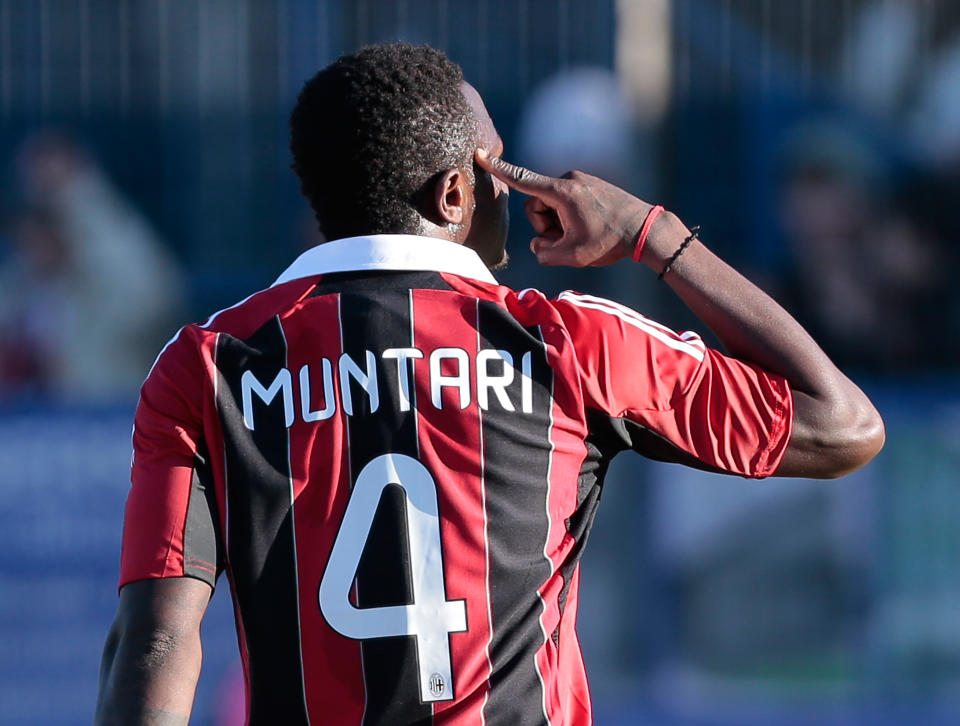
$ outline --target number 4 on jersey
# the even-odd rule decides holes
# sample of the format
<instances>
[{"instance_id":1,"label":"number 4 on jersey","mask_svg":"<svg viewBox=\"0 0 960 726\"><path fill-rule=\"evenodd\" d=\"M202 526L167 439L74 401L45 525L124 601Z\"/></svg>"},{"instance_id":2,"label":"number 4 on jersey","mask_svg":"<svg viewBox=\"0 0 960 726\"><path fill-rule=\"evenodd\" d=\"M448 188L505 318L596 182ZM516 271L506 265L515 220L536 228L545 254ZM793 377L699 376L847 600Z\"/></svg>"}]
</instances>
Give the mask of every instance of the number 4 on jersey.
<instances>
[{"instance_id":1,"label":"number 4 on jersey","mask_svg":"<svg viewBox=\"0 0 960 726\"><path fill-rule=\"evenodd\" d=\"M417 644L421 702L452 700L454 696L449 638L449 633L466 631L466 608L464 600L448 601L445 596L437 491L436 485L429 471L417 460L401 454L385 454L370 461L359 474L352 492L319 589L319 606L326 620L336 631L349 638L362 639L415 635ZM404 490L414 604L361 609L350 603L349 595L383 490L390 484L399 485Z\"/></svg>"}]
</instances>

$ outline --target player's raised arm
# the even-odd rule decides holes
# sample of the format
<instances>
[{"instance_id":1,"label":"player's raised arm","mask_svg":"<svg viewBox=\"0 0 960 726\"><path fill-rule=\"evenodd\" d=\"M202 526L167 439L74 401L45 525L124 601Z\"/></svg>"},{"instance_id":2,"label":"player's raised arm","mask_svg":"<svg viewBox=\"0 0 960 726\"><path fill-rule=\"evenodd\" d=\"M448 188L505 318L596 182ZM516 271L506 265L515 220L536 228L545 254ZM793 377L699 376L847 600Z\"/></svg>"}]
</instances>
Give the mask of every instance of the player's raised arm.
<instances>
[{"instance_id":1,"label":"player's raised arm","mask_svg":"<svg viewBox=\"0 0 960 726\"><path fill-rule=\"evenodd\" d=\"M638 234L653 206L602 179L576 171L561 178L550 178L478 152L477 164L512 187L530 196L525 207L536 234L530 245L542 265L603 266L625 258L636 257L660 275L733 356L785 378L792 388L794 407L792 438L775 475L827 478L847 474L869 462L884 444L884 426L880 415L864 393L838 369L806 331L780 305L702 245L673 213L664 212L651 224L643 247L637 251Z\"/></svg>"},{"instance_id":2,"label":"player's raised arm","mask_svg":"<svg viewBox=\"0 0 960 726\"><path fill-rule=\"evenodd\" d=\"M95 726L178 726L188 724L201 663L200 624L212 592L210 585L198 579L180 577L132 582L123 587L117 614L107 639L101 665L99 694L95 720Z\"/></svg>"}]
</instances>

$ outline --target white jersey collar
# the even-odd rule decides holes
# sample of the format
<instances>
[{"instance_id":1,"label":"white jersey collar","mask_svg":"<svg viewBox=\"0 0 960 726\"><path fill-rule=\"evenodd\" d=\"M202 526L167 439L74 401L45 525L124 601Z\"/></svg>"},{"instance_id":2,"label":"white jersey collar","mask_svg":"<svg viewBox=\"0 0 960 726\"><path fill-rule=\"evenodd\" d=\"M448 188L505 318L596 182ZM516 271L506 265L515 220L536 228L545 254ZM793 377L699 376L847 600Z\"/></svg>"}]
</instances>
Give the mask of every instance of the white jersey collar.
<instances>
[{"instance_id":1,"label":"white jersey collar","mask_svg":"<svg viewBox=\"0 0 960 726\"><path fill-rule=\"evenodd\" d=\"M475 251L462 245L442 239L413 235L391 234L379 234L339 239L318 245L301 254L277 279L274 286L300 278L339 272L370 270L427 270L454 274L493 284L497 282Z\"/></svg>"}]
</instances>

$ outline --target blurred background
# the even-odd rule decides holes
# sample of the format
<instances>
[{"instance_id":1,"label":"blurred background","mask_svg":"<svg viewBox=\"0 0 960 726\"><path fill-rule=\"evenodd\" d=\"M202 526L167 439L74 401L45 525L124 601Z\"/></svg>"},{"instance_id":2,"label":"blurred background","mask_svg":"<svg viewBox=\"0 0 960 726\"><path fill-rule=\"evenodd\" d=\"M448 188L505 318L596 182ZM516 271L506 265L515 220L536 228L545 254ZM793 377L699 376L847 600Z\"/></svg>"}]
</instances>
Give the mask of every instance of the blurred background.
<instances>
[{"instance_id":1,"label":"blurred background","mask_svg":"<svg viewBox=\"0 0 960 726\"><path fill-rule=\"evenodd\" d=\"M583 566L580 628L599 725L671 726L952 724L960 722L960 373L960 285L955 283L960 225L960 3L939 0L0 0L0 712L8 726L86 724L92 716L101 646L116 605L115 585L136 391L161 345L177 329L268 285L316 235L289 164L286 119L302 82L339 55L371 42L406 40L445 48L483 95L506 143L506 157L552 174L576 168L604 176L700 225L704 241L785 303L878 403L888 425L887 449L866 469L838 482L731 480L622 455L613 468ZM678 329L700 327L654 276L629 264L589 271L539 269L526 247L531 233L515 197L511 265L500 280L553 293L568 287L621 300ZM238 661L227 587L221 583L205 625L205 663L192 724L237 725Z\"/></svg>"}]
</instances>

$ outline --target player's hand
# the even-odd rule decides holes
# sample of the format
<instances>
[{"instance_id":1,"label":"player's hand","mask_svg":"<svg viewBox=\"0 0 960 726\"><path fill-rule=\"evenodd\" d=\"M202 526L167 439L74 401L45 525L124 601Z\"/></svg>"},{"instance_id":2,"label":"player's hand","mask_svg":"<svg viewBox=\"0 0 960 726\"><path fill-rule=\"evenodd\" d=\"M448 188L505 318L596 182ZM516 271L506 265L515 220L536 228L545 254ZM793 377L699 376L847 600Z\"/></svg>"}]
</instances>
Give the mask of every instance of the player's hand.
<instances>
[{"instance_id":1,"label":"player's hand","mask_svg":"<svg viewBox=\"0 0 960 726\"><path fill-rule=\"evenodd\" d=\"M529 244L541 264L579 267L607 265L632 256L639 231L652 206L620 188L597 177L578 171L569 172L561 178L545 176L490 155L478 148L475 159L478 165L514 189L528 195L525 210L536 235Z\"/></svg>"}]
</instances>

